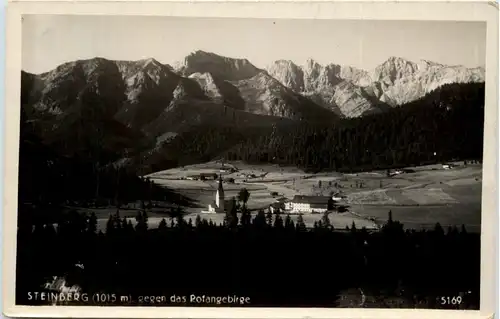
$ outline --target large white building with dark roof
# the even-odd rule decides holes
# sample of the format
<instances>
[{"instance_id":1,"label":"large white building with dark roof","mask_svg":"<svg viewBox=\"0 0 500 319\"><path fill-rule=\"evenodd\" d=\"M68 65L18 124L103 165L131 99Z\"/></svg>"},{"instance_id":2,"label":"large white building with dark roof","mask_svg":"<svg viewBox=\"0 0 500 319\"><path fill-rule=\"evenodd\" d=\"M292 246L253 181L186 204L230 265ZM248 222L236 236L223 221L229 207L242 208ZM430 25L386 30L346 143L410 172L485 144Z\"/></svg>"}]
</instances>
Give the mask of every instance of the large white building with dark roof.
<instances>
[{"instance_id":1,"label":"large white building with dark roof","mask_svg":"<svg viewBox=\"0 0 500 319\"><path fill-rule=\"evenodd\" d=\"M287 204L287 208L293 212L302 213L323 213L333 208L333 199L328 196L313 196L297 195Z\"/></svg>"}]
</instances>

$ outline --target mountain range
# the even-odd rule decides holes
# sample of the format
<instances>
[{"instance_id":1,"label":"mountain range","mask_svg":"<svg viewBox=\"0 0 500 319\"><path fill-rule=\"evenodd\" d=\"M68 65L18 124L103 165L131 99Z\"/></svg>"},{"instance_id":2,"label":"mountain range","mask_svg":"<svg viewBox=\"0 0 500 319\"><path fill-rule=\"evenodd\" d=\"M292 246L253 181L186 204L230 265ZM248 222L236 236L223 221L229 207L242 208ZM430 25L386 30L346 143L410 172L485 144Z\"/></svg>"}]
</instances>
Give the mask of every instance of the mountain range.
<instances>
[{"instance_id":1,"label":"mountain range","mask_svg":"<svg viewBox=\"0 0 500 319\"><path fill-rule=\"evenodd\" d=\"M199 125L246 127L268 126L274 123L301 121L330 124L344 118L356 118L385 112L421 98L436 89L451 83L484 82L485 69L448 66L428 61L411 62L402 58L391 57L371 71L333 64L322 65L310 59L303 66L287 60L277 60L265 69L258 68L247 59L231 58L204 51L195 51L172 65L163 64L152 58L135 61L115 61L102 58L96 58L65 63L46 73L36 74L22 71L21 102L25 117L39 127L43 140L69 152L100 149L99 156L120 152L125 158L127 153L144 149L150 153L177 135Z\"/></svg>"},{"instance_id":2,"label":"mountain range","mask_svg":"<svg viewBox=\"0 0 500 319\"><path fill-rule=\"evenodd\" d=\"M402 58L391 57L374 69L369 71L335 64L322 65L311 59L301 66L289 60L277 60L265 69L259 69L246 59L229 58L203 51L195 51L173 66L160 63L153 59L134 61L114 61L98 58L65 63L51 71L38 75L23 73L23 89L28 90L29 100L37 110L57 114L77 101L82 92L93 88L99 91L98 96L114 99L117 119L125 124L143 126L152 122L164 111L173 111L177 104L187 101L201 108L212 104L258 115L276 116L291 119L334 118L330 111L339 117L355 117L378 112L413 101L445 84L453 83L484 82L484 68L468 68L461 66L448 66L428 61L411 62ZM145 104L149 110L144 110Z\"/></svg>"}]
</instances>

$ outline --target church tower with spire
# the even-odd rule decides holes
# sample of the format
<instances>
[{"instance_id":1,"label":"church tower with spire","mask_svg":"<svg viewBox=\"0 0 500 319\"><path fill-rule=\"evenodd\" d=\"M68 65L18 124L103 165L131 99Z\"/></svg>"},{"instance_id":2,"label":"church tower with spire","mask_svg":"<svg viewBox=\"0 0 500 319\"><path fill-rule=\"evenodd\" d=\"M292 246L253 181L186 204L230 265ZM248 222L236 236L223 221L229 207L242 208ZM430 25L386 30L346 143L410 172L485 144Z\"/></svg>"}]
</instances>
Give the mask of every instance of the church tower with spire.
<instances>
[{"instance_id":1,"label":"church tower with spire","mask_svg":"<svg viewBox=\"0 0 500 319\"><path fill-rule=\"evenodd\" d=\"M219 181L217 191L216 193L215 204L217 208L220 212L224 212L225 208L224 207L225 198L224 191L223 187L222 174L219 174Z\"/></svg>"}]
</instances>

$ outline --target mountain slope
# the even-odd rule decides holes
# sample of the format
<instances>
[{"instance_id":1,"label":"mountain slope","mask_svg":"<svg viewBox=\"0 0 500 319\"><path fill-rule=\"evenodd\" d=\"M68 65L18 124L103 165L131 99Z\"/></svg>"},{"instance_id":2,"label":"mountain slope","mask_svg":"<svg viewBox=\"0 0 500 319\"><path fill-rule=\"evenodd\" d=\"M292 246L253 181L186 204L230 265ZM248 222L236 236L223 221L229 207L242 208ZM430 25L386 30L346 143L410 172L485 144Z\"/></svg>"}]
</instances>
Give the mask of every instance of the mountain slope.
<instances>
[{"instance_id":1,"label":"mountain slope","mask_svg":"<svg viewBox=\"0 0 500 319\"><path fill-rule=\"evenodd\" d=\"M196 126L177 135L170 143L166 143L154 152L148 153L142 163L145 171L155 171L172 167L204 162L223 157L229 160L241 160L250 162L292 165L313 170L353 171L391 168L461 159L473 159L480 160L482 156L484 111L484 83L471 83L469 84L449 84L435 90L416 101L389 110L383 113L338 121L333 124L323 124L295 121L280 121L271 126L255 127L245 127L221 125L208 125Z\"/></svg>"},{"instance_id":2,"label":"mountain slope","mask_svg":"<svg viewBox=\"0 0 500 319\"><path fill-rule=\"evenodd\" d=\"M267 73L263 71L251 78L237 82L233 82L240 92L242 97L246 102L245 110L257 114L276 116L301 120L306 119L318 121L330 121L336 118L334 114L321 107L315 103L289 89Z\"/></svg>"},{"instance_id":3,"label":"mountain slope","mask_svg":"<svg viewBox=\"0 0 500 319\"><path fill-rule=\"evenodd\" d=\"M267 68L269 74L281 82L287 87L308 97L317 103L347 118L382 112L390 108L419 99L428 93L445 84L456 83L484 82L484 68L467 68L460 66L447 66L423 60L417 63L396 57L391 57L371 71L366 71L350 67L339 66L335 64L321 65L313 60L309 59L304 66L299 66L290 61L278 60Z\"/></svg>"},{"instance_id":4,"label":"mountain slope","mask_svg":"<svg viewBox=\"0 0 500 319\"><path fill-rule=\"evenodd\" d=\"M375 79L380 85L382 93L379 98L383 101L395 106L410 102L418 99L438 88L446 84L457 83L473 83L484 82L485 76L485 70L482 68L466 68L462 66L447 66L427 61L421 61L417 63L410 62L395 58L392 58L375 70ZM402 68L401 64L405 65ZM400 71L405 70L405 72Z\"/></svg>"},{"instance_id":5,"label":"mountain slope","mask_svg":"<svg viewBox=\"0 0 500 319\"><path fill-rule=\"evenodd\" d=\"M197 72L189 75L189 79L196 81L203 90L205 94L215 101L229 106L235 109L241 110L245 110L245 100L242 98L238 88L231 84L230 82L213 77L211 73L201 73Z\"/></svg>"},{"instance_id":6,"label":"mountain slope","mask_svg":"<svg viewBox=\"0 0 500 319\"><path fill-rule=\"evenodd\" d=\"M176 70L181 74L195 80L201 85L208 96L233 108L255 114L281 117L300 120L328 121L334 120L338 117L334 113L327 111L319 105L311 100L286 87L267 72L259 69L245 59L236 59L220 56L216 54L202 51L196 51L186 57L183 62L179 63Z\"/></svg>"}]
</instances>

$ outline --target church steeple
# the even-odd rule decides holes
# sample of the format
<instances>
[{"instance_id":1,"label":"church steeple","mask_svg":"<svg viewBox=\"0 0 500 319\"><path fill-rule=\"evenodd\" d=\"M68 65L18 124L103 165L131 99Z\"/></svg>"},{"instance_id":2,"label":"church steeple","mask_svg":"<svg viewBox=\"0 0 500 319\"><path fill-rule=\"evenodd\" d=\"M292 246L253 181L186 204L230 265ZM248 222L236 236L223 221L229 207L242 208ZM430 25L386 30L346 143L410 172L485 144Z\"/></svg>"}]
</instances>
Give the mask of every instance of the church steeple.
<instances>
[{"instance_id":1,"label":"church steeple","mask_svg":"<svg viewBox=\"0 0 500 319\"><path fill-rule=\"evenodd\" d=\"M216 205L222 213L223 211L224 213L224 202L225 198L223 186L222 175L220 172L219 177L218 189L217 189L215 201L216 201Z\"/></svg>"},{"instance_id":2,"label":"church steeple","mask_svg":"<svg viewBox=\"0 0 500 319\"><path fill-rule=\"evenodd\" d=\"M219 174L219 179L218 188L219 192L221 189L223 192L223 187L222 174Z\"/></svg>"}]
</instances>

